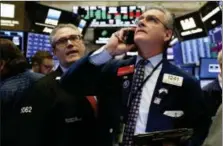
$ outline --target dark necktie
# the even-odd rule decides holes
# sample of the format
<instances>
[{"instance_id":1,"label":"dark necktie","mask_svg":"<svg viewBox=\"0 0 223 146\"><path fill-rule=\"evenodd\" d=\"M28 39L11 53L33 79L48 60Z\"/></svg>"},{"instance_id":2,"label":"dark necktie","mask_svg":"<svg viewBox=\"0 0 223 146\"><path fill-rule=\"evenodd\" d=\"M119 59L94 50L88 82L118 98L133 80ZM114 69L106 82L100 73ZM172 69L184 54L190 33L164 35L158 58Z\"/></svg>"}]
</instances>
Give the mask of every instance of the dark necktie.
<instances>
[{"instance_id":1,"label":"dark necktie","mask_svg":"<svg viewBox=\"0 0 223 146\"><path fill-rule=\"evenodd\" d=\"M132 85L132 89L130 95L130 99L132 99L132 101L130 104L130 108L128 116L128 119L125 128L123 138L123 146L132 146L133 144L132 139L134 134L136 123L137 118L139 114L139 108L141 97L142 92L142 88L137 91L139 87L140 87L143 82L144 78L144 74L145 66L148 62L148 60L140 60L137 65L136 68L136 72L135 72Z\"/></svg>"}]
</instances>

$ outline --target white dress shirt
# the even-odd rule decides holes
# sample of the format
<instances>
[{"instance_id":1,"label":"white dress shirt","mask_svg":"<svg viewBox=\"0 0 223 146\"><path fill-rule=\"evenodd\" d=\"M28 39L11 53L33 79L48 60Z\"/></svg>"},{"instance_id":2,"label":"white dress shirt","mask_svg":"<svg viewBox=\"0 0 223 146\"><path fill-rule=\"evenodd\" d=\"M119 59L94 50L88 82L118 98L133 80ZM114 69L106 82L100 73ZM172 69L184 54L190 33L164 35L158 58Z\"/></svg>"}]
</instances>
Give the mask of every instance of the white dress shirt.
<instances>
[{"instance_id":1,"label":"white dress shirt","mask_svg":"<svg viewBox=\"0 0 223 146\"><path fill-rule=\"evenodd\" d=\"M63 67L61 64L59 65L63 72L64 73L70 68L67 68Z\"/></svg>"},{"instance_id":2,"label":"white dress shirt","mask_svg":"<svg viewBox=\"0 0 223 146\"><path fill-rule=\"evenodd\" d=\"M134 135L135 134L140 134L145 133L147 125L147 121L152 98L159 75L162 68L162 63L155 71L153 74L145 84L142 89L142 93L141 98L139 110L139 115L137 119L135 131ZM95 65L100 65L105 63L111 59L112 57L102 46L101 48L93 53L90 57L90 62L94 64ZM162 54L158 54L158 55L152 57L147 60L151 61L145 66L145 70L144 79L148 76L154 67L162 60L163 56ZM137 56L136 65L141 58L143 57Z\"/></svg>"}]
</instances>

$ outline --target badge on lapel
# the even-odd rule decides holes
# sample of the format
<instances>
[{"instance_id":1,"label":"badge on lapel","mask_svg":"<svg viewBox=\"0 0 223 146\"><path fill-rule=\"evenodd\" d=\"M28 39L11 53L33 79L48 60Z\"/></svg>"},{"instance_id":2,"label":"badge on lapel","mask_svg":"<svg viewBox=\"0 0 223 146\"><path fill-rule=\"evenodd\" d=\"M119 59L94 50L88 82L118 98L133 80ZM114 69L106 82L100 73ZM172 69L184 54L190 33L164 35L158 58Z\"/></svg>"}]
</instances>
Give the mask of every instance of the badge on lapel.
<instances>
[{"instance_id":1,"label":"badge on lapel","mask_svg":"<svg viewBox=\"0 0 223 146\"><path fill-rule=\"evenodd\" d=\"M173 85L181 87L183 83L183 77L170 74L166 73L165 73L163 77L162 83L163 82L164 83Z\"/></svg>"},{"instance_id":2,"label":"badge on lapel","mask_svg":"<svg viewBox=\"0 0 223 146\"><path fill-rule=\"evenodd\" d=\"M156 104L160 104L160 103L164 97L164 96L168 94L168 89L164 88L160 88L158 91L159 93L158 97L155 97L154 102Z\"/></svg>"},{"instance_id":3,"label":"badge on lapel","mask_svg":"<svg viewBox=\"0 0 223 146\"><path fill-rule=\"evenodd\" d=\"M130 66L126 66L118 68L117 76L121 76L129 74L134 72L134 65L128 65Z\"/></svg>"},{"instance_id":4,"label":"badge on lapel","mask_svg":"<svg viewBox=\"0 0 223 146\"><path fill-rule=\"evenodd\" d=\"M123 83L123 88L125 89L129 87L130 83L130 81L129 80L125 80Z\"/></svg>"}]
</instances>

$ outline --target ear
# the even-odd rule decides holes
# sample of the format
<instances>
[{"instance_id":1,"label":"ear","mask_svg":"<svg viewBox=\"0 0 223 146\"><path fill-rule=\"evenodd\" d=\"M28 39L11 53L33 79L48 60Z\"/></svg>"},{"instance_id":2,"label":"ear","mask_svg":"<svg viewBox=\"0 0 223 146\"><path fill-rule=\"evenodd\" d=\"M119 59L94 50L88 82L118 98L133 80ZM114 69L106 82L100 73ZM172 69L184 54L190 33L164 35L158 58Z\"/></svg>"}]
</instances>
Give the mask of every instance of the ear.
<instances>
[{"instance_id":1,"label":"ear","mask_svg":"<svg viewBox=\"0 0 223 146\"><path fill-rule=\"evenodd\" d=\"M165 43L166 42L170 40L173 34L173 31L169 29L167 31L166 29L165 37L164 38Z\"/></svg>"}]
</instances>

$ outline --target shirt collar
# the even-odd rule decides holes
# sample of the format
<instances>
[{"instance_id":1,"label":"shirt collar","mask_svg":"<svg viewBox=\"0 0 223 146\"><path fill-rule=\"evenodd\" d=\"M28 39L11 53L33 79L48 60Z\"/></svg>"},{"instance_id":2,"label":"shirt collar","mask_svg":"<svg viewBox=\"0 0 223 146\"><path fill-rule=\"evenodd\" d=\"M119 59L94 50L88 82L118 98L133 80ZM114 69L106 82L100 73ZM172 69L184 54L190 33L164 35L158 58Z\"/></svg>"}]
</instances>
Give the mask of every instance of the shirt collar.
<instances>
[{"instance_id":1,"label":"shirt collar","mask_svg":"<svg viewBox=\"0 0 223 146\"><path fill-rule=\"evenodd\" d=\"M154 68L163 58L163 54L161 53L157 55L147 59L149 62L150 60L150 62ZM136 60L136 64L137 64L139 60L144 59L142 57L138 55Z\"/></svg>"},{"instance_id":2,"label":"shirt collar","mask_svg":"<svg viewBox=\"0 0 223 146\"><path fill-rule=\"evenodd\" d=\"M64 73L70 68L67 68L63 67L61 64L59 65L63 72Z\"/></svg>"}]
</instances>

